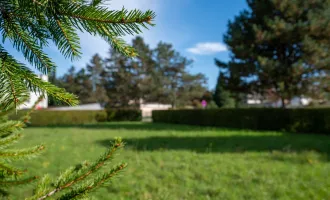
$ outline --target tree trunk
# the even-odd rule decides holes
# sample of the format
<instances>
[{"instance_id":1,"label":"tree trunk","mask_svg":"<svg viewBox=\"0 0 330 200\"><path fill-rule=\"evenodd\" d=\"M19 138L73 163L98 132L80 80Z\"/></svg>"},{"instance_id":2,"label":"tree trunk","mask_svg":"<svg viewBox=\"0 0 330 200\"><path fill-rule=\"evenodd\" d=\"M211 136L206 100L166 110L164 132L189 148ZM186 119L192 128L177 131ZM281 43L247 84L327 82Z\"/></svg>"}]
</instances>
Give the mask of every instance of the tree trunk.
<instances>
[{"instance_id":1,"label":"tree trunk","mask_svg":"<svg viewBox=\"0 0 330 200\"><path fill-rule=\"evenodd\" d=\"M283 97L281 97L281 104L282 102L281 108L284 109L286 108L285 102L285 98Z\"/></svg>"}]
</instances>

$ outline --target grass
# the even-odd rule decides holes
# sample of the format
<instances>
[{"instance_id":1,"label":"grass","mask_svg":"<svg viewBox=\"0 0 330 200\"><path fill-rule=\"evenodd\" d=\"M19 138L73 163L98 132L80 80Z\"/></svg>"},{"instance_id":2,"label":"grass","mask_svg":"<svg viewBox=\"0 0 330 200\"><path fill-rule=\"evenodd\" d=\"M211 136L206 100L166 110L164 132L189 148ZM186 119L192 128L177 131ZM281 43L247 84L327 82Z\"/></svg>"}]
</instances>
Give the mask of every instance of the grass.
<instances>
[{"instance_id":1,"label":"grass","mask_svg":"<svg viewBox=\"0 0 330 200\"><path fill-rule=\"evenodd\" d=\"M126 161L129 165L128 169L109 186L100 189L94 193L95 199L168 199L172 200L179 199L199 200L204 199L249 199L253 200L276 199L330 199L330 137L322 135L304 135L288 134L277 132L261 132L172 125L144 123L109 123L105 124L89 125L75 127L29 128L25 130L25 138L16 146L23 147L44 143L47 147L47 152L32 161L24 162L24 167L28 168L31 175L41 175L47 173L57 175L61 170L85 160L92 160L102 153L114 137L121 136L127 143L126 148L117 159ZM25 186L15 191L12 199L21 199L31 194L31 186Z\"/></svg>"}]
</instances>

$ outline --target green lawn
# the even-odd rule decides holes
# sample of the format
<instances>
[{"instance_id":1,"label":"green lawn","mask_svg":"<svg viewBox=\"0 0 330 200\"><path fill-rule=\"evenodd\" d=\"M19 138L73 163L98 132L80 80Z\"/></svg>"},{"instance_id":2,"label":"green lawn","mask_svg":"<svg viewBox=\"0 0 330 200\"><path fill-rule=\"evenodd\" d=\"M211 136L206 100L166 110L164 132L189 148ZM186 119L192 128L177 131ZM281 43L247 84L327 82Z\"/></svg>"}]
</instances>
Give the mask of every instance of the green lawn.
<instances>
[{"instance_id":1,"label":"green lawn","mask_svg":"<svg viewBox=\"0 0 330 200\"><path fill-rule=\"evenodd\" d=\"M31 175L41 175L45 173L56 175L62 170L73 164L77 164L81 161L94 159L105 150L110 140L117 136L121 136L128 143L117 159L126 161L129 165L126 171L119 177L115 179L112 185L100 189L93 195L98 199L143 199L147 200L166 199L172 200L179 199L199 200L204 199L249 199L253 200L284 199L326 199L330 199L330 137L322 135L299 135L274 132L260 132L184 126L141 123L109 123L111 124L89 125L82 127L31 128L25 129L25 138L17 146L25 147L42 143L46 145L47 151L41 156L31 161L26 162L24 167L28 168ZM31 185L14 191L15 195L12 199L21 199L31 193Z\"/></svg>"}]
</instances>

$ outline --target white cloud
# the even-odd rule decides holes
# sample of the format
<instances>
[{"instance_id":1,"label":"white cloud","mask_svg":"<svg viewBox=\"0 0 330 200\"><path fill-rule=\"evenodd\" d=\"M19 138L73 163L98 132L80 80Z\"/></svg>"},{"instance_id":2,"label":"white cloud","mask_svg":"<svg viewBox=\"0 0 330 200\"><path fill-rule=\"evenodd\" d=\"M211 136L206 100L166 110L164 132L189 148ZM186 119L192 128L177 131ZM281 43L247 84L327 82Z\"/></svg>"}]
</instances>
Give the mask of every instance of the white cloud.
<instances>
[{"instance_id":1,"label":"white cloud","mask_svg":"<svg viewBox=\"0 0 330 200\"><path fill-rule=\"evenodd\" d=\"M193 54L204 55L208 55L216 53L221 52L227 51L227 47L224 44L215 42L207 42L203 43L199 43L194 46L195 47L189 48L188 47L187 51Z\"/></svg>"}]
</instances>

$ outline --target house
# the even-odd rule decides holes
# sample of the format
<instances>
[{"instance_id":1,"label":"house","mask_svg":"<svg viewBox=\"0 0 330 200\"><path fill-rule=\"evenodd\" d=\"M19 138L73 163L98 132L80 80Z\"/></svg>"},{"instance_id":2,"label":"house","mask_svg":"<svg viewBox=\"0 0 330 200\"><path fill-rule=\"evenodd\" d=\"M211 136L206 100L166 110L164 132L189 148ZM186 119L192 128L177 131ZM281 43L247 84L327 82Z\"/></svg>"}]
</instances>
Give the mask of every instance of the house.
<instances>
[{"instance_id":1,"label":"house","mask_svg":"<svg viewBox=\"0 0 330 200\"><path fill-rule=\"evenodd\" d=\"M152 116L152 111L155 110L167 110L171 108L172 106L168 104L152 103L142 103L144 104L140 104L140 108L142 112L142 116L143 118L147 118Z\"/></svg>"},{"instance_id":2,"label":"house","mask_svg":"<svg viewBox=\"0 0 330 200\"><path fill-rule=\"evenodd\" d=\"M246 97L246 104L251 105L258 105L262 104L262 96L257 94L247 94Z\"/></svg>"},{"instance_id":3,"label":"house","mask_svg":"<svg viewBox=\"0 0 330 200\"><path fill-rule=\"evenodd\" d=\"M30 92L30 95L28 100L22 104L18 106L18 109L22 110L23 109L31 109L36 102L39 98L42 95L39 93ZM37 109L44 109L48 108L48 98L46 94L45 96L36 106ZM44 75L39 75L38 77L43 80L43 81L48 82L48 76Z\"/></svg>"},{"instance_id":4,"label":"house","mask_svg":"<svg viewBox=\"0 0 330 200\"><path fill-rule=\"evenodd\" d=\"M245 103L248 105L258 105L268 107L277 108L282 106L282 104L281 100L277 99L273 99L269 97L268 99L262 99L264 98L260 95L256 94L250 94L246 95ZM303 96L298 96L294 97L290 100L286 100L287 107L294 108L308 106L312 101L312 99L307 97L305 97L302 95Z\"/></svg>"}]
</instances>

